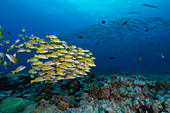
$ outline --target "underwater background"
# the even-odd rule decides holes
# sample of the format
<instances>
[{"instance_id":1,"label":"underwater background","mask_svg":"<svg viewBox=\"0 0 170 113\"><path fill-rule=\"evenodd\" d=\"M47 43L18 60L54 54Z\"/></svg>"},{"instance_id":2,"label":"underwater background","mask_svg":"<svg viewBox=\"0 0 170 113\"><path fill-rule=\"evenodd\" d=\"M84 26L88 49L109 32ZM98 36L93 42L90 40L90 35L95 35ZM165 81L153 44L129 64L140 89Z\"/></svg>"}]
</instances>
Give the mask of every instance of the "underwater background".
<instances>
[{"instance_id":1,"label":"underwater background","mask_svg":"<svg viewBox=\"0 0 170 113\"><path fill-rule=\"evenodd\" d=\"M143 88L146 85L149 93L145 94L138 100L139 95L134 94L131 103L134 104L137 100L139 106L145 105L145 109L141 107L129 108L120 110L121 105L115 105L118 110L114 110L112 105L112 111L107 110L108 111L118 113L129 111L127 113L136 112L152 112L157 113L157 111L166 113L170 112L170 105L166 106L162 104L170 104L169 90L170 82L170 14L170 0L143 0L139 1L135 0L58 0L0 0L0 23L2 35L4 38L0 39L0 43L4 40L10 40L10 44L5 44L0 48L0 52L6 53L9 46L13 44L18 37L18 34L22 34L22 30L24 27L29 38L32 34L42 39L49 41L46 37L46 35L56 35L59 39L67 42L68 46L74 45L90 51L96 59L94 59L95 67L92 67L86 78L77 78L76 81L62 80L51 85L44 85L44 82L39 82L30 84L31 79L27 73L31 68L30 63L27 63L27 59L34 57L35 51L31 52L17 53L17 64L7 65L7 69L4 68L3 60L0 65L1 81L0 112L6 113L7 112L15 113L20 112L34 112L39 113L36 106L44 99L53 103L62 111L56 111L56 108L50 106L52 110L46 112L80 112L84 113L89 112L105 112L109 105L110 103L105 101L107 100L111 101L110 97L115 97L116 94L112 95L110 90L119 89L124 93L127 91L123 91L132 85L132 87L137 86L141 88L138 94L143 93L147 90ZM27 107L23 107L20 111L14 111L15 106L10 107L11 111L1 110L11 102L3 104L4 100L11 100L23 103L25 99L30 101L29 105L33 104L31 111L23 110ZM105 103L107 107L100 107L96 110L93 102L92 109L86 111L84 108L79 108L82 110L73 110L64 111L68 108L78 108L86 103L91 103L92 100L101 105L101 103ZM110 94L109 99L107 94L105 93L107 98L101 97L96 93L92 92L96 87L100 89L99 93L105 84L111 84L113 89L106 88L105 91ZM26 68L16 76L11 74L11 71L14 71L20 65L26 66ZM80 87L71 93L68 93L72 87L66 86L71 84L83 86L82 91ZM88 98L88 102L79 102L83 99L74 100L75 98L82 97L83 94L83 98L90 97L104 101L98 101ZM58 107L59 100L71 104L65 108ZM124 85L123 80L129 81L133 83L123 89L119 86ZM154 110L154 103L164 106L162 108ZM7 53L14 55L18 49L14 48ZM120 82L120 84L116 86L113 85L115 81ZM84 97L83 92L84 91L90 95ZM145 101L143 100L150 97L152 101ZM145 96L152 92L154 92L152 96ZM5 61L10 62L10 60L5 56ZM40 91L37 90L42 87L46 87ZM151 86L155 90L153 91L149 90ZM121 94L117 97L127 97ZM164 100L161 102L154 102L157 100ZM141 99L145 104L138 102ZM149 108L150 102L153 109ZM56 87L50 90L46 91L52 87ZM63 100L69 100L70 99L69 103ZM65 97L61 97L64 95L68 95ZM116 101L119 100L116 96ZM18 86L21 89L17 89ZM58 90L57 87L61 87ZM79 94L74 93L79 92Z\"/></svg>"},{"instance_id":2,"label":"underwater background","mask_svg":"<svg viewBox=\"0 0 170 113\"><path fill-rule=\"evenodd\" d=\"M35 0L37 1L26 0L22 1L18 0L13 1L11 0L1 1L1 17L0 19L2 28L4 25L5 29L3 29L10 32L14 35L6 37L13 41L16 39L16 35L21 32L22 27L26 29L27 34L33 34L44 39L46 35L54 34L60 38L58 39L64 40L70 45L74 44L78 46L86 49L90 49L96 58L95 62L96 64L96 68L104 69L112 68L114 69L151 70L168 71L170 68L169 51L170 47L169 42L170 42L169 35L169 13L170 9L168 8L169 4L170 4L168 0L162 1L138 1L140 2L126 0L116 1L118 0L106 1L100 1L93 0L89 1L69 0L64 1L60 0L53 0L49 1L43 0ZM132 17L134 18L126 25L122 26L122 23ZM154 4L155 8L151 7L147 7L143 5L144 4ZM162 53L166 57L161 60L160 54ZM139 59L141 56L142 60L138 60L134 61L133 58ZM116 58L110 61L109 57L114 57ZM107 22L104 24L100 23L103 20ZM18 61L20 62L24 61L24 59ZM84 38L79 38L80 35Z\"/></svg>"}]
</instances>

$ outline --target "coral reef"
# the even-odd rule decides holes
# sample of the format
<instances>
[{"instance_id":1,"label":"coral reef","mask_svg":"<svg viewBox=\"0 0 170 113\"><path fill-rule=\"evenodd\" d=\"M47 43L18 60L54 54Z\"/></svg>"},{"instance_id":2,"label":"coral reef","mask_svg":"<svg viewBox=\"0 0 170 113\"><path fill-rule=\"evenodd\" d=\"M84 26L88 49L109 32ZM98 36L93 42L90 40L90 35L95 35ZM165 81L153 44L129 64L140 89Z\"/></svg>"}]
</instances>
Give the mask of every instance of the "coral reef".
<instances>
[{"instance_id":1,"label":"coral reef","mask_svg":"<svg viewBox=\"0 0 170 113\"><path fill-rule=\"evenodd\" d=\"M116 112L116 113L120 112L131 113L144 113L148 112L149 113L170 112L170 92L169 81L161 80L149 80L145 77L141 75L135 75L123 76L119 74L113 74L106 76L102 74L94 74L94 73L90 76L86 76L83 78L78 78L70 80L62 80L55 83L36 83L32 84L26 83L24 85L24 81L21 81L21 83L15 90L11 90L7 91L5 89L1 91L1 99L0 106L2 102L3 102L12 98L21 98L28 99L37 103L29 105L26 109L24 108L20 111L25 110L24 113L30 113L35 112L39 113L43 111L45 112L60 113L75 113L79 112L84 113L88 113L86 112L92 113L107 112L112 113ZM6 79L8 83L10 76L7 74ZM18 80L19 78L15 79Z\"/></svg>"},{"instance_id":2,"label":"coral reef","mask_svg":"<svg viewBox=\"0 0 170 113\"><path fill-rule=\"evenodd\" d=\"M29 100L24 100L21 98L15 98L13 99L8 99L4 100L1 102L0 103L0 112L3 113L18 113L22 112L25 108L31 104L35 103Z\"/></svg>"}]
</instances>

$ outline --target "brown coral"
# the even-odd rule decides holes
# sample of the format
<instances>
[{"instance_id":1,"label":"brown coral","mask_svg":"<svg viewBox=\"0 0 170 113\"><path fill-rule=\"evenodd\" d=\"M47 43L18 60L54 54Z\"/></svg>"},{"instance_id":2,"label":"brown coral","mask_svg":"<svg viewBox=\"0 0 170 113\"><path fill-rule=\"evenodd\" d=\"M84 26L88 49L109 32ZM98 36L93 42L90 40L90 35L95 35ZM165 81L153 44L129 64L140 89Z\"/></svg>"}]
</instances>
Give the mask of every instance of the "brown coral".
<instances>
[{"instance_id":1,"label":"brown coral","mask_svg":"<svg viewBox=\"0 0 170 113\"><path fill-rule=\"evenodd\" d=\"M68 107L69 109L69 104L64 102L65 101L61 101L57 106L58 109L62 110L62 111L67 109Z\"/></svg>"}]
</instances>

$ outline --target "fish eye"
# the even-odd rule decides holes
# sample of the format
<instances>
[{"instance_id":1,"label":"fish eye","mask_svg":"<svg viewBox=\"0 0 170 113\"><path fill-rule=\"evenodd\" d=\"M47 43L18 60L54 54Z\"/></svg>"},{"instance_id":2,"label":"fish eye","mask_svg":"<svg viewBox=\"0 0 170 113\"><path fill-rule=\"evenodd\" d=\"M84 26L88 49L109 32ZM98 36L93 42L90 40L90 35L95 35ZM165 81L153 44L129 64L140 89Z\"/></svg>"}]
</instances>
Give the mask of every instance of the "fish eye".
<instances>
[{"instance_id":1,"label":"fish eye","mask_svg":"<svg viewBox=\"0 0 170 113\"><path fill-rule=\"evenodd\" d=\"M45 76L44 78L43 76L43 80L46 80Z\"/></svg>"}]
</instances>

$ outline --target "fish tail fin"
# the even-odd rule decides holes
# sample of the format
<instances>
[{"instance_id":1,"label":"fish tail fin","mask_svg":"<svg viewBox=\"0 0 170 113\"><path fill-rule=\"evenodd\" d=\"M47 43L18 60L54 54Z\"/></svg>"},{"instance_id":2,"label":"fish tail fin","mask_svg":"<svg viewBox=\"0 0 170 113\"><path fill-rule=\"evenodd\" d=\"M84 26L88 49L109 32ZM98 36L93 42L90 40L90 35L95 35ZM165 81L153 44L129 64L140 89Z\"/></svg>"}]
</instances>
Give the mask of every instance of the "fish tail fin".
<instances>
[{"instance_id":1,"label":"fish tail fin","mask_svg":"<svg viewBox=\"0 0 170 113\"><path fill-rule=\"evenodd\" d=\"M46 39L47 38L50 36L46 35Z\"/></svg>"},{"instance_id":2,"label":"fish tail fin","mask_svg":"<svg viewBox=\"0 0 170 113\"><path fill-rule=\"evenodd\" d=\"M9 50L10 49L7 49L7 53Z\"/></svg>"},{"instance_id":3,"label":"fish tail fin","mask_svg":"<svg viewBox=\"0 0 170 113\"><path fill-rule=\"evenodd\" d=\"M27 59L27 63L31 62L29 61L31 60Z\"/></svg>"},{"instance_id":4,"label":"fish tail fin","mask_svg":"<svg viewBox=\"0 0 170 113\"><path fill-rule=\"evenodd\" d=\"M1 47L2 49L4 45L0 45Z\"/></svg>"},{"instance_id":5,"label":"fish tail fin","mask_svg":"<svg viewBox=\"0 0 170 113\"><path fill-rule=\"evenodd\" d=\"M33 80L29 81L31 82L31 84L35 81Z\"/></svg>"},{"instance_id":6,"label":"fish tail fin","mask_svg":"<svg viewBox=\"0 0 170 113\"><path fill-rule=\"evenodd\" d=\"M6 43L5 39L4 41L3 39L3 44Z\"/></svg>"},{"instance_id":7,"label":"fish tail fin","mask_svg":"<svg viewBox=\"0 0 170 113\"><path fill-rule=\"evenodd\" d=\"M12 76L15 72L15 71L10 71L12 72Z\"/></svg>"},{"instance_id":8,"label":"fish tail fin","mask_svg":"<svg viewBox=\"0 0 170 113\"><path fill-rule=\"evenodd\" d=\"M36 53L34 56L35 57L37 57Z\"/></svg>"}]
</instances>

